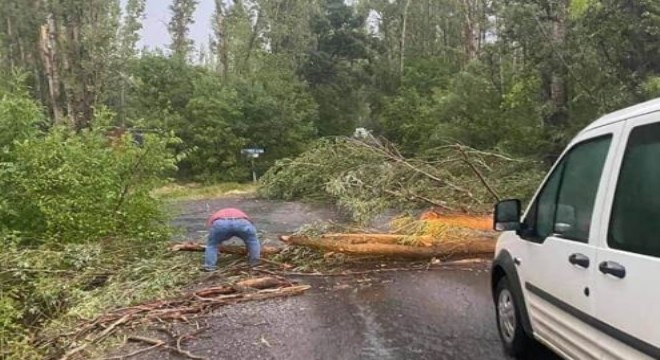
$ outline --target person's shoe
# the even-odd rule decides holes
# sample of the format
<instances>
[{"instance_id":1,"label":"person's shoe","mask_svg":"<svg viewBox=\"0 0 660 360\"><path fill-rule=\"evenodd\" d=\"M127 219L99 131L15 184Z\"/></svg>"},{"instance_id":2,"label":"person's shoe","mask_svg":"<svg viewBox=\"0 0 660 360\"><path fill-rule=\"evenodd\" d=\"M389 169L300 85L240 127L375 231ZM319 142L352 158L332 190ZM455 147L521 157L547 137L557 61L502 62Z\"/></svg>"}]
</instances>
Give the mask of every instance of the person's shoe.
<instances>
[{"instance_id":1,"label":"person's shoe","mask_svg":"<svg viewBox=\"0 0 660 360\"><path fill-rule=\"evenodd\" d=\"M254 267L259 266L261 262L259 261L261 260L252 260L254 261L249 261L248 264L249 267Z\"/></svg>"},{"instance_id":2,"label":"person's shoe","mask_svg":"<svg viewBox=\"0 0 660 360\"><path fill-rule=\"evenodd\" d=\"M204 266L199 269L203 272L212 272L217 271L217 267L210 267Z\"/></svg>"}]
</instances>

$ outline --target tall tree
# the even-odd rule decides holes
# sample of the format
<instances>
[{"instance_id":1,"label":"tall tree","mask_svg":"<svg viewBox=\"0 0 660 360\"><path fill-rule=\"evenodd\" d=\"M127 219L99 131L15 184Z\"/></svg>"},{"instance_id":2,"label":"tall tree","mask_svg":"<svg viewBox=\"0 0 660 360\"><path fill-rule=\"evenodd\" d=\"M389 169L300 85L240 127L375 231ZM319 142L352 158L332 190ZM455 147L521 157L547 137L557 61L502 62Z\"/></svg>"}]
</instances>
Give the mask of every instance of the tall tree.
<instances>
[{"instance_id":1,"label":"tall tree","mask_svg":"<svg viewBox=\"0 0 660 360\"><path fill-rule=\"evenodd\" d=\"M137 44L140 38L140 32L143 26L142 23L145 16L146 0L127 0L124 13L123 22L121 28L121 55L123 59L128 59L134 56L135 54Z\"/></svg>"},{"instance_id":2,"label":"tall tree","mask_svg":"<svg viewBox=\"0 0 660 360\"><path fill-rule=\"evenodd\" d=\"M307 53L307 60L300 71L312 88L314 96L319 105L319 116L317 127L321 135L346 135L353 132L367 110L362 90L370 81L364 69L370 58L370 38L367 32L365 17L357 13L353 7L345 4L343 0L323 0L319 14L312 18L312 30L316 38L316 47Z\"/></svg>"},{"instance_id":3,"label":"tall tree","mask_svg":"<svg viewBox=\"0 0 660 360\"><path fill-rule=\"evenodd\" d=\"M170 7L172 15L168 28L171 38L170 49L175 57L186 61L192 50L193 42L189 37L189 26L194 23L194 14L199 0L174 0Z\"/></svg>"},{"instance_id":4,"label":"tall tree","mask_svg":"<svg viewBox=\"0 0 660 360\"><path fill-rule=\"evenodd\" d=\"M211 44L213 49L213 53L215 58L216 71L226 79L228 77L229 65L228 42L226 28L226 8L223 0L215 0L215 10L212 23L213 29L213 36Z\"/></svg>"},{"instance_id":5,"label":"tall tree","mask_svg":"<svg viewBox=\"0 0 660 360\"><path fill-rule=\"evenodd\" d=\"M44 22L40 27L39 41L35 44L40 50L43 69L48 82L50 105L56 121L62 123L67 122L72 128L80 130L88 126L95 107L106 102L108 93L108 87L115 72L118 47L117 34L120 21L120 0L91 0L87 1L73 0L48 1L41 0L40 5L45 12Z\"/></svg>"},{"instance_id":6,"label":"tall tree","mask_svg":"<svg viewBox=\"0 0 660 360\"><path fill-rule=\"evenodd\" d=\"M226 21L224 29L226 33L225 37L224 50L227 55L227 60L228 72L239 74L245 74L246 70L249 70L249 64L244 63L251 50L250 46L250 42L253 32L250 10L247 6L247 3L241 0L234 0L232 6L227 10Z\"/></svg>"},{"instance_id":7,"label":"tall tree","mask_svg":"<svg viewBox=\"0 0 660 360\"><path fill-rule=\"evenodd\" d=\"M267 44L271 52L275 54L284 56L291 61L292 66L297 67L303 62L306 54L314 45L315 39L315 35L312 30L312 19L320 14L320 0L256 0L264 19L265 27L264 35L267 39Z\"/></svg>"}]
</instances>

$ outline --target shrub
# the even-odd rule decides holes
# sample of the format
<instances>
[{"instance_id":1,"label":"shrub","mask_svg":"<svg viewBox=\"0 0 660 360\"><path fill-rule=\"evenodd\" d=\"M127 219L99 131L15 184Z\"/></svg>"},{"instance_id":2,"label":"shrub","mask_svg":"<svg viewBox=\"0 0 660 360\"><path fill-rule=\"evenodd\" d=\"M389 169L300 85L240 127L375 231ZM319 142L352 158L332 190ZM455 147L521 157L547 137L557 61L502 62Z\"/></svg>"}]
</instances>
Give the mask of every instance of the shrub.
<instances>
[{"instance_id":1,"label":"shrub","mask_svg":"<svg viewBox=\"0 0 660 360\"><path fill-rule=\"evenodd\" d=\"M55 241L77 243L96 240L111 236L151 236L160 232L164 219L160 204L150 195L150 191L164 182L164 174L175 169L175 158L171 156L167 147L175 138L168 136L149 134L145 135L142 144L137 144L130 135L123 135L111 143L102 130L85 130L77 134L63 128L56 128L42 136L36 136L14 143L10 152L12 160L4 163L0 169L0 187L3 206L0 210L0 221L11 230L18 231L30 239L32 245ZM112 115L102 111L97 117L97 122L101 123Z\"/></svg>"}]
</instances>

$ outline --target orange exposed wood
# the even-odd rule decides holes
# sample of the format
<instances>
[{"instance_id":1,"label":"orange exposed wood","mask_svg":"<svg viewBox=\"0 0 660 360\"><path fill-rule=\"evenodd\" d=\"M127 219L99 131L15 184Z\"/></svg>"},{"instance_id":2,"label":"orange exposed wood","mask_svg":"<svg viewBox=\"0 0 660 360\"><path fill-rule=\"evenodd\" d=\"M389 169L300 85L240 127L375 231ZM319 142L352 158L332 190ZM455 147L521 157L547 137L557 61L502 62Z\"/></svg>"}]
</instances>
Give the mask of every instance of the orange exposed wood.
<instances>
[{"instance_id":1,"label":"orange exposed wood","mask_svg":"<svg viewBox=\"0 0 660 360\"><path fill-rule=\"evenodd\" d=\"M456 214L442 214L432 211L427 212L423 213L420 219L424 221L436 221L448 226L465 228L470 229L484 231L493 231L493 221L491 216L479 216Z\"/></svg>"}]
</instances>

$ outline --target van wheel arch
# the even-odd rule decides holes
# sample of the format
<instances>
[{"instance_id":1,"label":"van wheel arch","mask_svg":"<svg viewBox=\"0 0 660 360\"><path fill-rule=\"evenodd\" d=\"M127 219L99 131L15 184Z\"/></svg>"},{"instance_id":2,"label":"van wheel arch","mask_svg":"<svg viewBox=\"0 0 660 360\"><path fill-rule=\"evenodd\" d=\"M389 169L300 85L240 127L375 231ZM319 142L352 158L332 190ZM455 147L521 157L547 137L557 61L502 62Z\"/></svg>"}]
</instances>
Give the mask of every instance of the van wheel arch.
<instances>
[{"instance_id":1,"label":"van wheel arch","mask_svg":"<svg viewBox=\"0 0 660 360\"><path fill-rule=\"evenodd\" d=\"M533 332L530 320L527 311L526 303L524 297L521 284L513 258L507 250L501 250L493 262L491 269L491 291L493 298L493 302L496 306L498 300L497 297L497 287L499 283L503 278L507 278L511 287L511 291L516 303L518 304L521 318L520 321L525 334L531 338L533 338Z\"/></svg>"}]
</instances>

